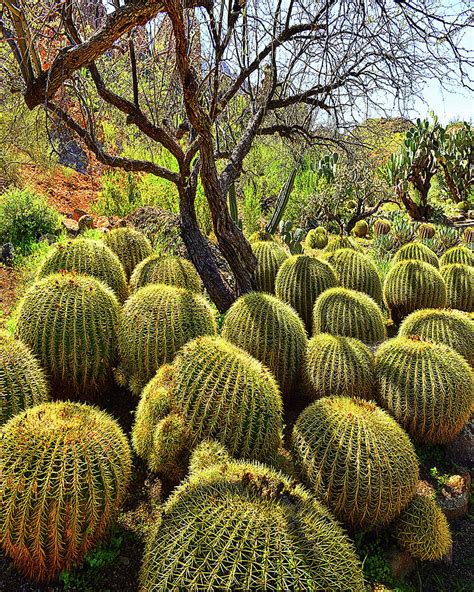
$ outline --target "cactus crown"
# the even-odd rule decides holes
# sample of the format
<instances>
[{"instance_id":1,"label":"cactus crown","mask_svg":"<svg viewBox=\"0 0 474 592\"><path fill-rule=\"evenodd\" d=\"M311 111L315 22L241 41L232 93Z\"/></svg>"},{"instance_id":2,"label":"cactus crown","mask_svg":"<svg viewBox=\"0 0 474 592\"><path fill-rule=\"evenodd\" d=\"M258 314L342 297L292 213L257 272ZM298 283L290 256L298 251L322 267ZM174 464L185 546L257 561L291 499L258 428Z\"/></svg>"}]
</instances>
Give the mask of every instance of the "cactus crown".
<instances>
[{"instance_id":1,"label":"cactus crown","mask_svg":"<svg viewBox=\"0 0 474 592\"><path fill-rule=\"evenodd\" d=\"M164 284L190 290L196 292L203 292L203 287L202 282L199 276L191 262L183 258L176 256L163 256L155 254L147 258L137 265L131 277L130 284L133 292L144 286L150 284Z\"/></svg>"},{"instance_id":2,"label":"cactus crown","mask_svg":"<svg viewBox=\"0 0 474 592\"><path fill-rule=\"evenodd\" d=\"M448 250L441 256L440 261L440 266L444 266L454 264L460 264L474 266L474 256L472 252L466 247L462 246L455 246Z\"/></svg>"},{"instance_id":3,"label":"cactus crown","mask_svg":"<svg viewBox=\"0 0 474 592\"><path fill-rule=\"evenodd\" d=\"M129 278L137 264L147 257L151 255L153 251L151 243L147 237L142 233L130 227L121 227L110 231L104 237L104 242L117 256L124 267L127 278Z\"/></svg>"},{"instance_id":4,"label":"cactus crown","mask_svg":"<svg viewBox=\"0 0 474 592\"><path fill-rule=\"evenodd\" d=\"M265 230L260 230L251 234L248 239L251 243L262 241L273 241L273 235L271 234Z\"/></svg>"},{"instance_id":5,"label":"cactus crown","mask_svg":"<svg viewBox=\"0 0 474 592\"><path fill-rule=\"evenodd\" d=\"M282 264L288 257L286 251L276 243L267 241L260 241L252 244L252 249L257 259L257 266L255 272L255 277L256 287L258 291L274 294L275 290L275 280L279 269Z\"/></svg>"},{"instance_id":6,"label":"cactus crown","mask_svg":"<svg viewBox=\"0 0 474 592\"><path fill-rule=\"evenodd\" d=\"M351 526L368 527L389 522L399 514L414 494L418 477L418 464L414 448L407 435L389 415L373 403L365 400L335 397L320 399L304 410L296 422L292 437L294 457L303 479L315 492L318 498L328 505L338 518Z\"/></svg>"},{"instance_id":7,"label":"cactus crown","mask_svg":"<svg viewBox=\"0 0 474 592\"><path fill-rule=\"evenodd\" d=\"M309 230L306 236L305 241L305 247L312 249L323 249L328 243L328 235L326 229L323 227L317 227L319 228Z\"/></svg>"},{"instance_id":8,"label":"cactus crown","mask_svg":"<svg viewBox=\"0 0 474 592\"><path fill-rule=\"evenodd\" d=\"M402 246L397 252L393 258L392 263L395 264L401 261L410 260L422 261L431 265L436 268L439 268L439 261L437 256L434 252L421 242L411 242Z\"/></svg>"},{"instance_id":9,"label":"cactus crown","mask_svg":"<svg viewBox=\"0 0 474 592\"><path fill-rule=\"evenodd\" d=\"M450 264L441 268L440 272L446 284L447 296L447 306L451 308L463 311L470 312L474 311L474 268L468 265L460 264Z\"/></svg>"},{"instance_id":10,"label":"cactus crown","mask_svg":"<svg viewBox=\"0 0 474 592\"><path fill-rule=\"evenodd\" d=\"M118 425L109 415L90 406L68 402L42 403L11 418L2 428L2 453L0 461L2 484L0 491L0 526L2 548L13 560L17 568L30 578L42 581L54 580L61 572L81 562L85 555L105 533L124 499L131 471L131 454L127 439Z\"/></svg>"},{"instance_id":11,"label":"cactus crown","mask_svg":"<svg viewBox=\"0 0 474 592\"><path fill-rule=\"evenodd\" d=\"M328 257L328 262L334 269L342 287L347 288L368 294L379 304L382 302L382 283L376 266L368 257L361 253L350 249L341 249L336 251Z\"/></svg>"},{"instance_id":12,"label":"cactus crown","mask_svg":"<svg viewBox=\"0 0 474 592\"><path fill-rule=\"evenodd\" d=\"M57 245L39 268L37 277L40 279L52 274L63 271L72 272L88 275L102 281L113 290L119 300L123 302L128 296L128 290L127 281L124 269L118 258L107 245L100 241L80 238L66 241Z\"/></svg>"},{"instance_id":13,"label":"cactus crown","mask_svg":"<svg viewBox=\"0 0 474 592\"><path fill-rule=\"evenodd\" d=\"M349 237L345 236L338 236L336 237L332 237L329 241L327 245L324 250L327 253L332 253L340 249L352 249L360 252L360 248L354 240Z\"/></svg>"}]
</instances>

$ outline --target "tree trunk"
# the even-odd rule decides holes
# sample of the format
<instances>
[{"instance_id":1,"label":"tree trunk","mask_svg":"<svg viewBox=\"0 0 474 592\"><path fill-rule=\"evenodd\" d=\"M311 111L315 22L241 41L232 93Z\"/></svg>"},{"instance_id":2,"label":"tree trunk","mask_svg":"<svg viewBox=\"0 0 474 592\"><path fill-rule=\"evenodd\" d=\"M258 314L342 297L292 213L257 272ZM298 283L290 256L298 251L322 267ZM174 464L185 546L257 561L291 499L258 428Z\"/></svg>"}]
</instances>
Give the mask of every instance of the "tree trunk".
<instances>
[{"instance_id":1,"label":"tree trunk","mask_svg":"<svg viewBox=\"0 0 474 592\"><path fill-rule=\"evenodd\" d=\"M402 192L400 195L401 200L411 218L416 221L428 221L431 216L433 208L427 203L427 195L421 197L420 204L418 204L410 197L408 193Z\"/></svg>"}]
</instances>

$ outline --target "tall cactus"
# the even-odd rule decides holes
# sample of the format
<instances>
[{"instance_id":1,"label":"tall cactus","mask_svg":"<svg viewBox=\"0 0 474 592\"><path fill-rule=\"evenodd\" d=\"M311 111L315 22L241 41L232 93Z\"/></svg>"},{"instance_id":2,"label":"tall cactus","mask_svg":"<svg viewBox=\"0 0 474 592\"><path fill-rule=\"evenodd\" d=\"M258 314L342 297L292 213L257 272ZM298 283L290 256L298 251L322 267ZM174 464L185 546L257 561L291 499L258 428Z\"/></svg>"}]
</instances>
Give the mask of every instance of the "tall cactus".
<instances>
[{"instance_id":1,"label":"tall cactus","mask_svg":"<svg viewBox=\"0 0 474 592\"><path fill-rule=\"evenodd\" d=\"M395 264L401 261L412 260L422 261L431 265L436 268L439 268L439 260L435 253L425 245L419 242L412 242L404 245L398 250L391 263Z\"/></svg>"},{"instance_id":2,"label":"tall cactus","mask_svg":"<svg viewBox=\"0 0 474 592\"><path fill-rule=\"evenodd\" d=\"M142 233L130 227L123 227L112 230L104 235L104 243L116 254L123 266L128 280L137 264L147 257L151 255L153 251L151 243L147 237Z\"/></svg>"},{"instance_id":3,"label":"tall cactus","mask_svg":"<svg viewBox=\"0 0 474 592\"><path fill-rule=\"evenodd\" d=\"M465 265L474 266L474 254L466 247L459 245L449 249L441 256L440 261L440 266L442 267L447 265L456 264L461 264Z\"/></svg>"},{"instance_id":4,"label":"tall cactus","mask_svg":"<svg viewBox=\"0 0 474 592\"><path fill-rule=\"evenodd\" d=\"M463 311L470 312L474 312L474 268L468 265L458 264L452 264L441 267L440 273L446 283L447 295L447 306L451 308Z\"/></svg>"},{"instance_id":5,"label":"tall cactus","mask_svg":"<svg viewBox=\"0 0 474 592\"><path fill-rule=\"evenodd\" d=\"M376 266L368 257L361 253L350 249L339 249L329 256L327 260L334 269L342 287L366 293L380 305L382 301L382 284L379 273Z\"/></svg>"},{"instance_id":6,"label":"tall cactus","mask_svg":"<svg viewBox=\"0 0 474 592\"><path fill-rule=\"evenodd\" d=\"M138 264L133 273L130 280L130 284L132 291L136 291L140 288L150 284L163 284L191 290L195 292L203 292L203 285L200 277L191 262L183 258L176 256L164 256L153 254Z\"/></svg>"},{"instance_id":7,"label":"tall cactus","mask_svg":"<svg viewBox=\"0 0 474 592\"><path fill-rule=\"evenodd\" d=\"M255 277L256 287L258 291L274 294L275 290L275 282L278 271L282 264L288 257L286 251L276 243L267 241L259 241L252 244L252 248L257 260L257 266L255 272Z\"/></svg>"},{"instance_id":8,"label":"tall cactus","mask_svg":"<svg viewBox=\"0 0 474 592\"><path fill-rule=\"evenodd\" d=\"M292 191L298 170L301 163L297 163L291 170L285 183L282 188L278 197L274 212L266 228L267 232L271 234L275 233L282 219Z\"/></svg>"}]
</instances>

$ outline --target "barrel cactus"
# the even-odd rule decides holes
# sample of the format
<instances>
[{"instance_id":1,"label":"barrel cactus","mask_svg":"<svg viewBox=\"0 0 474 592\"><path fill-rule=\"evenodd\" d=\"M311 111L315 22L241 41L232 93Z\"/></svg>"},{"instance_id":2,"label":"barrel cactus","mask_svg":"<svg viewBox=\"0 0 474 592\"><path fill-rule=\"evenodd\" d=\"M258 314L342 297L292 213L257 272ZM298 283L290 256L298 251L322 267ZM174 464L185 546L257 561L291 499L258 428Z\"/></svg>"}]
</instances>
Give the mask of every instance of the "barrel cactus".
<instances>
[{"instance_id":1,"label":"barrel cactus","mask_svg":"<svg viewBox=\"0 0 474 592\"><path fill-rule=\"evenodd\" d=\"M124 269L118 258L107 245L100 241L80 238L59 243L39 268L37 277L40 279L52 274L62 271L74 272L91 276L103 282L114 291L119 301L123 302L128 297L128 290L127 281Z\"/></svg>"},{"instance_id":2,"label":"barrel cactus","mask_svg":"<svg viewBox=\"0 0 474 592\"><path fill-rule=\"evenodd\" d=\"M379 304L382 302L382 283L377 268L370 258L359 252L349 249L341 249L334 252L327 260L335 271L340 283L343 287L366 293L370 296Z\"/></svg>"},{"instance_id":3,"label":"barrel cactus","mask_svg":"<svg viewBox=\"0 0 474 592\"><path fill-rule=\"evenodd\" d=\"M474 311L474 268L468 265L458 264L450 264L441 268L440 272L446 284L447 294L447 307L463 311L470 312Z\"/></svg>"},{"instance_id":4,"label":"barrel cactus","mask_svg":"<svg viewBox=\"0 0 474 592\"><path fill-rule=\"evenodd\" d=\"M140 592L154 592L172 590L186 590L192 592L203 590L231 591L236 590L321 590L361 592L365 589L361 567L352 544L341 528L327 510L306 490L281 473L263 465L230 459L203 469L193 471L188 479L174 492L165 505L161 520L149 535L140 580Z\"/></svg>"},{"instance_id":5,"label":"barrel cactus","mask_svg":"<svg viewBox=\"0 0 474 592\"><path fill-rule=\"evenodd\" d=\"M127 385L134 394L139 395L142 389L153 376L161 365L171 361L177 352L184 344L198 336L217 333L217 327L213 312L205 297L189 290L161 284L151 284L140 289L129 298L123 308L119 332L120 367L115 374L119 384Z\"/></svg>"},{"instance_id":6,"label":"barrel cactus","mask_svg":"<svg viewBox=\"0 0 474 592\"><path fill-rule=\"evenodd\" d=\"M444 266L454 264L461 264L465 265L474 266L474 256L472 252L466 247L462 246L455 246L448 250L441 256L440 261L440 266Z\"/></svg>"},{"instance_id":7,"label":"barrel cactus","mask_svg":"<svg viewBox=\"0 0 474 592\"><path fill-rule=\"evenodd\" d=\"M366 294L345 288L331 288L319 296L314 306L313 321L313 334L326 333L356 338L367 344L375 344L385 339L386 333L384 318L381 310L374 300Z\"/></svg>"},{"instance_id":8,"label":"barrel cactus","mask_svg":"<svg viewBox=\"0 0 474 592\"><path fill-rule=\"evenodd\" d=\"M319 228L309 230L306 236L305 241L305 246L310 249L322 249L327 246L328 240L328 235L326 229L323 227L317 227Z\"/></svg>"},{"instance_id":9,"label":"barrel cactus","mask_svg":"<svg viewBox=\"0 0 474 592\"><path fill-rule=\"evenodd\" d=\"M433 238L436 232L436 229L434 225L430 223L422 223L418 228L418 235L421 240L424 240Z\"/></svg>"},{"instance_id":10,"label":"barrel cactus","mask_svg":"<svg viewBox=\"0 0 474 592\"><path fill-rule=\"evenodd\" d=\"M327 245L324 250L327 253L332 253L339 249L348 248L346 249L360 250L360 248L354 240L349 237L345 236L338 236L336 237L332 237L329 241Z\"/></svg>"},{"instance_id":11,"label":"barrel cactus","mask_svg":"<svg viewBox=\"0 0 474 592\"><path fill-rule=\"evenodd\" d=\"M204 439L216 439L228 448L230 454L262 461L276 454L282 442L282 401L276 380L268 369L241 349L219 337L204 336L187 343L180 351L172 365L163 366L144 389L136 414L136 419L132 432L133 443L137 454L146 460L150 469L176 478L182 474L187 454Z\"/></svg>"},{"instance_id":12,"label":"barrel cactus","mask_svg":"<svg viewBox=\"0 0 474 592\"><path fill-rule=\"evenodd\" d=\"M304 410L295 424L292 435L292 444L295 461L303 480L334 513L337 518L352 527L368 528L387 523L396 518L414 495L418 479L418 460L413 446L405 432L388 414L370 401L340 397L321 398Z\"/></svg>"},{"instance_id":13,"label":"barrel cactus","mask_svg":"<svg viewBox=\"0 0 474 592\"><path fill-rule=\"evenodd\" d=\"M168 256L164 257L157 254L153 254L138 264L131 276L130 283L133 292L149 284L164 284L199 292L203 292L203 286L200 277L191 262L183 258L176 256Z\"/></svg>"},{"instance_id":14,"label":"barrel cactus","mask_svg":"<svg viewBox=\"0 0 474 592\"><path fill-rule=\"evenodd\" d=\"M288 305L282 302L275 297L264 293L253 292L239 298L228 311L222 327L222 336L229 341L242 348L269 368L277 379L284 394L289 395L300 375L301 366L307 342L306 332L302 321L295 311Z\"/></svg>"},{"instance_id":15,"label":"barrel cactus","mask_svg":"<svg viewBox=\"0 0 474 592\"><path fill-rule=\"evenodd\" d=\"M251 234L248 239L251 243L262 241L273 241L273 235L271 234L265 230L260 230Z\"/></svg>"},{"instance_id":16,"label":"barrel cactus","mask_svg":"<svg viewBox=\"0 0 474 592\"><path fill-rule=\"evenodd\" d=\"M337 277L331 266L326 263L308 255L294 255L286 260L282 265L278 273L275 284L276 295L282 300L293 307L300 315L304 322L309 334L311 330L313 306L318 296L326 290L338 285Z\"/></svg>"},{"instance_id":17,"label":"barrel cactus","mask_svg":"<svg viewBox=\"0 0 474 592\"><path fill-rule=\"evenodd\" d=\"M49 375L54 383L67 389L69 395L96 391L109 380L112 368L116 360L116 345L120 314L119 304L112 290L92 277L67 273L49 275L31 286L24 296L19 305L16 330L16 336L29 346Z\"/></svg>"},{"instance_id":18,"label":"barrel cactus","mask_svg":"<svg viewBox=\"0 0 474 592\"><path fill-rule=\"evenodd\" d=\"M389 220L383 219L382 218L376 220L373 225L373 232L376 238L382 235L386 235L390 232L391 226L391 224Z\"/></svg>"},{"instance_id":19,"label":"barrel cactus","mask_svg":"<svg viewBox=\"0 0 474 592\"><path fill-rule=\"evenodd\" d=\"M474 321L466 314L456 310L429 309L425 309L414 312L404 320L399 329L399 335L404 337L413 336L418 336L423 340L446 345L453 349L463 356L474 367Z\"/></svg>"},{"instance_id":20,"label":"barrel cactus","mask_svg":"<svg viewBox=\"0 0 474 592\"><path fill-rule=\"evenodd\" d=\"M289 256L284 249L276 243L267 241L260 241L252 244L252 249L257 259L257 267L255 271L256 290L273 294L275 291L275 281L278 271L282 264Z\"/></svg>"},{"instance_id":21,"label":"barrel cactus","mask_svg":"<svg viewBox=\"0 0 474 592\"><path fill-rule=\"evenodd\" d=\"M104 412L87 405L68 402L42 403L11 418L1 429L2 447L0 458L0 471L2 475L2 485L0 489L0 541L4 552L11 557L16 567L29 578L40 581L52 581L62 572L81 562L86 554L104 535L113 522L125 496L131 472L131 452L126 437L116 422Z\"/></svg>"},{"instance_id":22,"label":"barrel cactus","mask_svg":"<svg viewBox=\"0 0 474 592\"><path fill-rule=\"evenodd\" d=\"M414 439L420 442L437 443L447 443L457 435L469 418L474 406L474 380L471 368L462 356L447 346L423 341L414 337L398 337L384 343L375 354L377 387L376 398L379 404L390 412L395 419L405 428Z\"/></svg>"},{"instance_id":23,"label":"barrel cactus","mask_svg":"<svg viewBox=\"0 0 474 592\"><path fill-rule=\"evenodd\" d=\"M30 351L28 347L5 332L0 331L0 426L13 416L27 408L49 400L49 387L44 373L37 360Z\"/></svg>"},{"instance_id":24,"label":"barrel cactus","mask_svg":"<svg viewBox=\"0 0 474 592\"><path fill-rule=\"evenodd\" d=\"M398 325L404 317L418 309L431 308L445 308L447 300L447 294L446 285L440 273L431 265L422 261L406 260L393 265L385 277L383 292L385 304L390 310L393 321Z\"/></svg>"},{"instance_id":25,"label":"barrel cactus","mask_svg":"<svg viewBox=\"0 0 474 592\"><path fill-rule=\"evenodd\" d=\"M353 230L353 234L357 237L362 238L366 237L369 231L369 227L368 224L366 220L360 220L356 222L356 223Z\"/></svg>"},{"instance_id":26,"label":"barrel cactus","mask_svg":"<svg viewBox=\"0 0 474 592\"><path fill-rule=\"evenodd\" d=\"M462 237L464 243L468 245L471 250L474 246L474 226L470 226L464 230Z\"/></svg>"},{"instance_id":27,"label":"barrel cactus","mask_svg":"<svg viewBox=\"0 0 474 592\"><path fill-rule=\"evenodd\" d=\"M130 227L122 227L109 231L104 237L104 242L117 256L124 267L127 278L131 278L130 277L137 264L151 255L153 251L152 246L148 238L142 233Z\"/></svg>"},{"instance_id":28,"label":"barrel cactus","mask_svg":"<svg viewBox=\"0 0 474 592\"><path fill-rule=\"evenodd\" d=\"M421 242L411 242L402 246L393 257L392 263L395 264L401 261L411 260L422 261L431 265L436 268L439 268L439 261L437 255L429 248Z\"/></svg>"}]
</instances>

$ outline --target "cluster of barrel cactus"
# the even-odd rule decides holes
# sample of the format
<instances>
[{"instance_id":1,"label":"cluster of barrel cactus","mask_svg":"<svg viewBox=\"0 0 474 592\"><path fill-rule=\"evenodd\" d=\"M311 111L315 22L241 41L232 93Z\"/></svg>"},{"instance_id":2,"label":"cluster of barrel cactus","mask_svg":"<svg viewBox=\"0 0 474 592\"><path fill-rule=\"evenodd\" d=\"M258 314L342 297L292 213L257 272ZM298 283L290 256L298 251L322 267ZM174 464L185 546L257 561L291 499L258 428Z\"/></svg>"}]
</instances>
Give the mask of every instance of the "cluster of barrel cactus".
<instances>
[{"instance_id":1,"label":"cluster of barrel cactus","mask_svg":"<svg viewBox=\"0 0 474 592\"><path fill-rule=\"evenodd\" d=\"M377 268L370 258L363 254L355 250L347 248L338 250L328 257L327 260L335 271L342 287L347 288L366 293L370 296L379 304L382 302L382 283Z\"/></svg>"}]
</instances>

